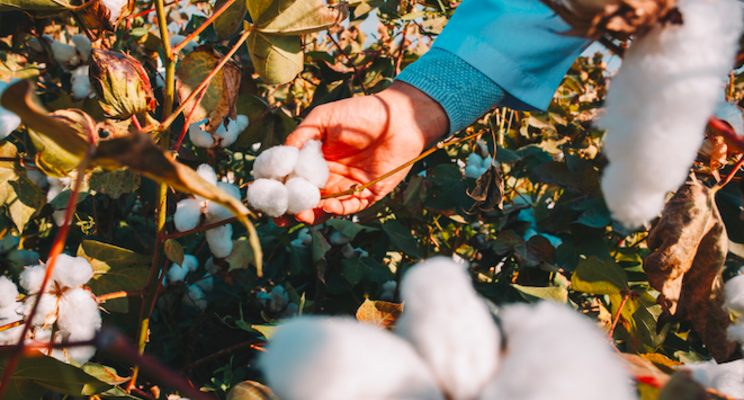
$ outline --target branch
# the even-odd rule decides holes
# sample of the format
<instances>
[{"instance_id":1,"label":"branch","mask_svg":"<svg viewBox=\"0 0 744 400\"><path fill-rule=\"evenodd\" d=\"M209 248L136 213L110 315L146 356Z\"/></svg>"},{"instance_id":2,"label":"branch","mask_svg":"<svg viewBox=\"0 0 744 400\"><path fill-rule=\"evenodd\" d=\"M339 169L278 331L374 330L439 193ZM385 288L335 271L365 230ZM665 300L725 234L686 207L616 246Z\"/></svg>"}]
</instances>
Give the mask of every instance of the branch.
<instances>
[{"instance_id":1,"label":"branch","mask_svg":"<svg viewBox=\"0 0 744 400\"><path fill-rule=\"evenodd\" d=\"M171 50L172 52L171 56L175 57L185 46L192 41L217 18L229 8L236 0L228 0L222 7L214 12L212 16L207 19L207 20L185 39Z\"/></svg>"},{"instance_id":2,"label":"branch","mask_svg":"<svg viewBox=\"0 0 744 400\"><path fill-rule=\"evenodd\" d=\"M337 41L333 37L329 32L328 36L342 55L345 57L353 69L358 80L361 88L364 94L365 95L369 95L364 85L363 81L359 72L354 63L341 47Z\"/></svg>"},{"instance_id":3,"label":"branch","mask_svg":"<svg viewBox=\"0 0 744 400\"><path fill-rule=\"evenodd\" d=\"M116 299L123 298L130 296L138 296L146 293L146 290L140 289L141 290L127 291L122 291L110 293L96 297L97 302L100 304L104 303L107 301Z\"/></svg>"},{"instance_id":4,"label":"branch","mask_svg":"<svg viewBox=\"0 0 744 400\"><path fill-rule=\"evenodd\" d=\"M180 237L189 235L221 226L238 220L235 216L227 219L213 223L201 226L187 231L174 233L164 236L163 240L174 239Z\"/></svg>"},{"instance_id":5,"label":"branch","mask_svg":"<svg viewBox=\"0 0 744 400\"><path fill-rule=\"evenodd\" d=\"M608 334L608 339L612 340L614 332L615 329L619 320L623 309L626 303L630 296L631 292L629 289L624 296L623 299L620 304L616 315L612 323L610 330Z\"/></svg>"}]
</instances>

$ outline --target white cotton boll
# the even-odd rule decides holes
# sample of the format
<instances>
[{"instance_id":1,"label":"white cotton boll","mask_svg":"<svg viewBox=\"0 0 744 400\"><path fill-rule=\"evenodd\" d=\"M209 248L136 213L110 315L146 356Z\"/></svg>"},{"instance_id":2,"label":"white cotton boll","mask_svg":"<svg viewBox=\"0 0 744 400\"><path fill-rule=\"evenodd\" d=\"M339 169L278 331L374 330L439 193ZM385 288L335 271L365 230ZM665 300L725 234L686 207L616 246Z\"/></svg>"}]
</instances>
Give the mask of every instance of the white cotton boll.
<instances>
[{"instance_id":1,"label":"white cotton boll","mask_svg":"<svg viewBox=\"0 0 744 400\"><path fill-rule=\"evenodd\" d=\"M195 256L191 255L184 255L184 259L182 264L181 267L186 268L189 272L193 272L197 270L199 265L198 261Z\"/></svg>"},{"instance_id":2,"label":"white cotton boll","mask_svg":"<svg viewBox=\"0 0 744 400\"><path fill-rule=\"evenodd\" d=\"M479 168L473 165L468 165L465 170L464 175L468 178L472 178L476 179L480 177L481 173Z\"/></svg>"},{"instance_id":3,"label":"white cotton boll","mask_svg":"<svg viewBox=\"0 0 744 400\"><path fill-rule=\"evenodd\" d=\"M232 235L233 231L231 225L227 224L227 225L220 226L206 231L206 239L209 246L210 250L214 257L223 258L229 256L232 251L233 247Z\"/></svg>"},{"instance_id":4,"label":"white cotton boll","mask_svg":"<svg viewBox=\"0 0 744 400\"><path fill-rule=\"evenodd\" d=\"M37 170L30 169L26 171L26 177L38 187L41 189L47 188L48 184L46 176Z\"/></svg>"},{"instance_id":5,"label":"white cotton boll","mask_svg":"<svg viewBox=\"0 0 744 400\"><path fill-rule=\"evenodd\" d=\"M16 298L18 297L19 293L15 284L11 280L4 276L0 276L0 308L12 307L13 309L17 308L16 305Z\"/></svg>"},{"instance_id":6,"label":"white cotton boll","mask_svg":"<svg viewBox=\"0 0 744 400\"><path fill-rule=\"evenodd\" d=\"M58 227L60 227L64 224L65 216L65 210L58 210L53 212L52 217L55 223Z\"/></svg>"},{"instance_id":7,"label":"white cotton boll","mask_svg":"<svg viewBox=\"0 0 744 400\"><path fill-rule=\"evenodd\" d=\"M190 199L185 199L178 202L176 211L173 217L174 224L177 231L184 232L196 228L200 222L201 214L201 204L195 199L188 198Z\"/></svg>"},{"instance_id":8,"label":"white cotton boll","mask_svg":"<svg viewBox=\"0 0 744 400\"><path fill-rule=\"evenodd\" d=\"M303 178L297 177L288 180L285 184L288 194L288 201L287 214L297 214L303 211L317 207L320 201L321 197L319 188Z\"/></svg>"},{"instance_id":9,"label":"white cotton boll","mask_svg":"<svg viewBox=\"0 0 744 400\"><path fill-rule=\"evenodd\" d=\"M212 223L224 220L232 217L234 215L228 209L212 201L208 201L206 211L207 222ZM232 197L238 200L241 200L241 195L240 188L236 185L220 181L216 185L216 186Z\"/></svg>"},{"instance_id":10,"label":"white cotton boll","mask_svg":"<svg viewBox=\"0 0 744 400\"><path fill-rule=\"evenodd\" d=\"M19 116L0 106L0 139L4 139L20 125L21 121ZM2 96L2 93L6 90L9 84L0 80L0 96Z\"/></svg>"},{"instance_id":11,"label":"white cotton boll","mask_svg":"<svg viewBox=\"0 0 744 400\"><path fill-rule=\"evenodd\" d=\"M327 182L330 174L328 164L325 159L322 152L322 142L314 140L310 140L305 143L300 151L293 175L304 178L318 188L323 188Z\"/></svg>"},{"instance_id":12,"label":"white cotton boll","mask_svg":"<svg viewBox=\"0 0 744 400\"><path fill-rule=\"evenodd\" d=\"M64 66L77 66L80 62L80 58L75 47L56 41L52 41L51 47L55 60L60 64Z\"/></svg>"},{"instance_id":13,"label":"white cotton boll","mask_svg":"<svg viewBox=\"0 0 744 400\"><path fill-rule=\"evenodd\" d=\"M214 281L213 277L210 276L210 274L205 274L203 278L195 283L196 287L197 286L205 293L211 292L213 288Z\"/></svg>"},{"instance_id":14,"label":"white cotton boll","mask_svg":"<svg viewBox=\"0 0 744 400\"><path fill-rule=\"evenodd\" d=\"M190 124L188 130L190 139L193 144L198 147L207 148L211 148L214 144L214 137L208 132L203 129L202 128L207 119L199 122Z\"/></svg>"},{"instance_id":15,"label":"white cotton boll","mask_svg":"<svg viewBox=\"0 0 744 400\"><path fill-rule=\"evenodd\" d=\"M168 271L167 276L167 281L169 285L172 285L179 282L183 282L185 278L189 271L188 268L185 268L179 265L174 263Z\"/></svg>"},{"instance_id":16,"label":"white cotton boll","mask_svg":"<svg viewBox=\"0 0 744 400\"><path fill-rule=\"evenodd\" d=\"M214 170L210 165L206 164L202 164L197 167L196 171L199 176L206 181L215 186L217 182L217 176Z\"/></svg>"},{"instance_id":17,"label":"white cotton boll","mask_svg":"<svg viewBox=\"0 0 744 400\"><path fill-rule=\"evenodd\" d=\"M692 376L695 381L706 387L712 388L724 394L732 397L738 399L744 398L744 360L739 360L718 364L713 360L703 363L698 363L684 366L685 369L692 371Z\"/></svg>"},{"instance_id":18,"label":"white cotton boll","mask_svg":"<svg viewBox=\"0 0 744 400\"><path fill-rule=\"evenodd\" d=\"M247 193L247 199L249 204L254 208L272 217L279 217L285 214L287 210L289 201L287 188L281 182L270 179L257 179L248 186Z\"/></svg>"},{"instance_id":19,"label":"white cotton boll","mask_svg":"<svg viewBox=\"0 0 744 400\"><path fill-rule=\"evenodd\" d=\"M28 267L22 271L19 277L19 283L24 290L29 294L34 294L38 293L43 282L46 273L46 269L45 265L39 265Z\"/></svg>"},{"instance_id":20,"label":"white cotton boll","mask_svg":"<svg viewBox=\"0 0 744 400\"><path fill-rule=\"evenodd\" d=\"M74 98L79 100L87 98L93 93L89 78L89 67L84 65L77 68L72 72L71 83L72 87L72 91Z\"/></svg>"},{"instance_id":21,"label":"white cotton boll","mask_svg":"<svg viewBox=\"0 0 744 400\"><path fill-rule=\"evenodd\" d=\"M621 359L612 348L605 335L588 319L568 307L547 301L543 301L535 305L515 304L503 307L498 314L501 321L502 332L506 338L506 355L502 358L499 372L487 386L479 398L483 400L500 399L529 400L560 399L585 400L625 400L638 399L630 385L631 377Z\"/></svg>"},{"instance_id":22,"label":"white cotton boll","mask_svg":"<svg viewBox=\"0 0 744 400\"><path fill-rule=\"evenodd\" d=\"M742 9L736 0L681 0L676 4L684 20L683 24L658 24L647 34L634 42L626 52L621 69L613 79L607 98L607 113L599 122L600 127L609 130L603 147L610 162L602 179L602 187L607 204L614 218L628 227L636 227L657 216L662 210L666 194L683 184L704 138L705 127L714 110L722 85L722 80L732 65L742 26Z\"/></svg>"},{"instance_id":23,"label":"white cotton boll","mask_svg":"<svg viewBox=\"0 0 744 400\"><path fill-rule=\"evenodd\" d=\"M213 257L210 257L205 264L205 267L208 273L212 275L215 275L221 272L221 267L214 263L214 261Z\"/></svg>"},{"instance_id":24,"label":"white cotton boll","mask_svg":"<svg viewBox=\"0 0 744 400\"><path fill-rule=\"evenodd\" d=\"M93 270L90 263L84 257L74 257L64 254L59 254L56 258L55 265L52 274L52 278L60 288L74 288L83 285L89 281L93 274Z\"/></svg>"},{"instance_id":25,"label":"white cotton boll","mask_svg":"<svg viewBox=\"0 0 744 400\"><path fill-rule=\"evenodd\" d=\"M269 385L278 397L284 400L359 400L396 399L444 400L429 369L408 343L381 329L369 325L338 319L325 319L303 317L279 326L267 347L268 351L260 354L259 364Z\"/></svg>"},{"instance_id":26,"label":"white cotton boll","mask_svg":"<svg viewBox=\"0 0 744 400\"><path fill-rule=\"evenodd\" d=\"M436 257L412 267L403 278L401 285L401 298L405 304L404 312L396 323L395 332L410 342L427 363L442 386L454 398L460 400L474 399L497 370L500 347L500 336L487 305L475 292L465 266L443 257Z\"/></svg>"},{"instance_id":27,"label":"white cotton boll","mask_svg":"<svg viewBox=\"0 0 744 400\"><path fill-rule=\"evenodd\" d=\"M48 177L47 180L49 185L49 189L47 193L47 202L51 202L63 191L71 186L71 178L62 178Z\"/></svg>"},{"instance_id":28,"label":"white cotton boll","mask_svg":"<svg viewBox=\"0 0 744 400\"><path fill-rule=\"evenodd\" d=\"M737 342L741 345L744 345L744 322L738 322L740 323L730 325L727 329L727 334L728 338Z\"/></svg>"},{"instance_id":29,"label":"white cotton boll","mask_svg":"<svg viewBox=\"0 0 744 400\"><path fill-rule=\"evenodd\" d=\"M36 313L33 318L32 325L39 326L52 323L56 320L57 298L55 295L44 293L41 297ZM25 320L27 320L29 316L34 303L36 300L38 295L32 295L25 298L23 304L17 308L16 312L23 315Z\"/></svg>"},{"instance_id":30,"label":"white cotton boll","mask_svg":"<svg viewBox=\"0 0 744 400\"><path fill-rule=\"evenodd\" d=\"M395 281L389 280L382 285L382 292L380 296L380 300L388 302L392 302L394 299L395 291L397 287L397 283Z\"/></svg>"},{"instance_id":31,"label":"white cotton boll","mask_svg":"<svg viewBox=\"0 0 744 400\"><path fill-rule=\"evenodd\" d=\"M182 43L187 37L185 36L177 34L170 36L170 42L172 48ZM199 45L195 41L191 41L183 47L182 52L187 53L191 53Z\"/></svg>"},{"instance_id":32,"label":"white cotton boll","mask_svg":"<svg viewBox=\"0 0 744 400\"><path fill-rule=\"evenodd\" d=\"M492 166L493 158L491 157L488 157L484 158L482 163L481 165L482 169L486 170L490 168Z\"/></svg>"},{"instance_id":33,"label":"white cotton boll","mask_svg":"<svg viewBox=\"0 0 744 400\"><path fill-rule=\"evenodd\" d=\"M351 238L345 235L338 231L334 231L329 238L329 240L330 244L335 245L343 245L347 244L351 242L353 238Z\"/></svg>"},{"instance_id":34,"label":"white cotton boll","mask_svg":"<svg viewBox=\"0 0 744 400\"><path fill-rule=\"evenodd\" d=\"M253 166L253 175L256 180L264 178L267 179L282 179L291 173L297 164L300 156L300 150L295 147L279 145L268 149L259 154L255 160Z\"/></svg>"},{"instance_id":35,"label":"white cotton boll","mask_svg":"<svg viewBox=\"0 0 744 400\"><path fill-rule=\"evenodd\" d=\"M202 291L197 285L190 285L188 288L188 292L183 295L182 299L182 303L186 306L192 307L198 309L199 311L203 311L206 309L207 305L206 295Z\"/></svg>"},{"instance_id":36,"label":"white cotton boll","mask_svg":"<svg viewBox=\"0 0 744 400\"><path fill-rule=\"evenodd\" d=\"M737 275L725 283L725 299L726 297L725 307L726 307L740 314L744 314L744 275Z\"/></svg>"},{"instance_id":37,"label":"white cotton boll","mask_svg":"<svg viewBox=\"0 0 744 400\"><path fill-rule=\"evenodd\" d=\"M240 133L246 129L248 125L248 117L244 115L238 115L236 120L228 119L228 123L227 128L221 123L215 134L223 138L219 146L225 148L233 144L237 139Z\"/></svg>"},{"instance_id":38,"label":"white cotton boll","mask_svg":"<svg viewBox=\"0 0 744 400\"><path fill-rule=\"evenodd\" d=\"M117 20L122 10L127 4L127 0L101 0L101 3L109 10L110 14L109 21L113 22Z\"/></svg>"},{"instance_id":39,"label":"white cotton boll","mask_svg":"<svg viewBox=\"0 0 744 400\"><path fill-rule=\"evenodd\" d=\"M91 41L85 35L81 34L76 34L71 37L72 44L73 43L83 62L87 62L89 60L91 52Z\"/></svg>"},{"instance_id":40,"label":"white cotton boll","mask_svg":"<svg viewBox=\"0 0 744 400\"><path fill-rule=\"evenodd\" d=\"M14 303L4 307L0 307L0 326L6 325L21 320L21 316L16 312L17 306ZM0 345L8 345L17 343L21 336L23 327L19 325L18 327L10 328L0 332Z\"/></svg>"},{"instance_id":41,"label":"white cotton boll","mask_svg":"<svg viewBox=\"0 0 744 400\"><path fill-rule=\"evenodd\" d=\"M98 304L90 291L82 288L76 288L64 292L59 300L59 310L58 314L57 325L60 329L81 340L85 340L92 339L95 335L96 331L100 329L102 322L99 309Z\"/></svg>"},{"instance_id":42,"label":"white cotton boll","mask_svg":"<svg viewBox=\"0 0 744 400\"><path fill-rule=\"evenodd\" d=\"M740 136L744 134L744 120L742 114L742 110L734 103L730 103L723 100L718 102L715 111L715 116L731 124L736 134Z\"/></svg>"}]
</instances>

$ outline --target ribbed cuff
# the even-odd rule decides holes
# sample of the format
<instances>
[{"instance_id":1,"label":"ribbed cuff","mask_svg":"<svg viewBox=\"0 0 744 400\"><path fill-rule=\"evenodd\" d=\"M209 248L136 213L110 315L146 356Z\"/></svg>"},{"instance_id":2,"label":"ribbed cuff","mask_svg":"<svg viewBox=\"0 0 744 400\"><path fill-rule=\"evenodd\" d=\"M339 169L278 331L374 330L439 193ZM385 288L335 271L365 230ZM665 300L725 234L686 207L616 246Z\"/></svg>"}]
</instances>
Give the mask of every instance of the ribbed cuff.
<instances>
[{"instance_id":1,"label":"ribbed cuff","mask_svg":"<svg viewBox=\"0 0 744 400\"><path fill-rule=\"evenodd\" d=\"M505 92L495 83L485 75L457 56L445 50L438 48L432 48L423 56L400 73L395 79L411 85L422 91L435 100L443 107L449 119L450 135L467 127L504 98Z\"/></svg>"}]
</instances>

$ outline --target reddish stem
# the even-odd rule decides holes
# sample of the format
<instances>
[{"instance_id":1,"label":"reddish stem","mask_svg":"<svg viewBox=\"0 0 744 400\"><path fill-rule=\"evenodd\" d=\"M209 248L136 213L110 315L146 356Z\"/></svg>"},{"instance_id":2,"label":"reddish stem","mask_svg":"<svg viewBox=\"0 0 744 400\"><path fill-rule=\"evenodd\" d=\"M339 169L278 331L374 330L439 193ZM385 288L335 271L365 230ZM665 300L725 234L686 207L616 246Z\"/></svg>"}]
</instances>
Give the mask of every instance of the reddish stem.
<instances>
[{"instance_id":1,"label":"reddish stem","mask_svg":"<svg viewBox=\"0 0 744 400\"><path fill-rule=\"evenodd\" d=\"M714 116L708 120L708 125L714 133L719 135L724 138L725 142L739 153L744 153L744 140L737 135L730 125Z\"/></svg>"},{"instance_id":2,"label":"reddish stem","mask_svg":"<svg viewBox=\"0 0 744 400\"><path fill-rule=\"evenodd\" d=\"M188 115L185 121L181 132L176 142L174 147L171 149L177 152L179 150L187 132L192 121L193 116L198 107L201 100L202 100L203 96L206 91L206 87L205 89L201 90L196 98L194 106Z\"/></svg>"},{"instance_id":3,"label":"reddish stem","mask_svg":"<svg viewBox=\"0 0 744 400\"><path fill-rule=\"evenodd\" d=\"M213 223L201 226L187 231L174 233L169 235L164 236L163 240L174 239L180 237L185 236L207 230L237 221L237 217L231 217L231 218Z\"/></svg>"},{"instance_id":4,"label":"reddish stem","mask_svg":"<svg viewBox=\"0 0 744 400\"><path fill-rule=\"evenodd\" d=\"M614 332L615 329L619 320L623 309L626 303L630 296L631 292L629 289L624 296L623 299L620 304L616 315L612 323L611 328L608 334L608 339L612 340Z\"/></svg>"},{"instance_id":5,"label":"reddish stem","mask_svg":"<svg viewBox=\"0 0 744 400\"><path fill-rule=\"evenodd\" d=\"M180 372L185 372L190 370L209 361L224 355L229 354L237 350L241 349L245 347L252 347L257 344L261 344L266 341L259 339L252 339L219 351L196 361L193 363L181 369Z\"/></svg>"},{"instance_id":6,"label":"reddish stem","mask_svg":"<svg viewBox=\"0 0 744 400\"><path fill-rule=\"evenodd\" d=\"M122 291L110 293L96 297L96 299L99 304L104 303L107 301L116 299L123 298L130 296L136 296L141 295L146 293L146 290L142 289L141 290L127 291Z\"/></svg>"},{"instance_id":7,"label":"reddish stem","mask_svg":"<svg viewBox=\"0 0 744 400\"><path fill-rule=\"evenodd\" d=\"M229 8L236 0L228 0L222 7L214 12L212 16L207 19L204 23L179 44L172 49L172 55L177 55L186 45L192 41L205 29L217 18Z\"/></svg>"},{"instance_id":8,"label":"reddish stem","mask_svg":"<svg viewBox=\"0 0 744 400\"><path fill-rule=\"evenodd\" d=\"M727 175L725 179L717 185L715 190L722 188L732 181L736 173L741 169L742 165L744 165L744 156L742 156L742 157L735 165L731 172Z\"/></svg>"}]
</instances>

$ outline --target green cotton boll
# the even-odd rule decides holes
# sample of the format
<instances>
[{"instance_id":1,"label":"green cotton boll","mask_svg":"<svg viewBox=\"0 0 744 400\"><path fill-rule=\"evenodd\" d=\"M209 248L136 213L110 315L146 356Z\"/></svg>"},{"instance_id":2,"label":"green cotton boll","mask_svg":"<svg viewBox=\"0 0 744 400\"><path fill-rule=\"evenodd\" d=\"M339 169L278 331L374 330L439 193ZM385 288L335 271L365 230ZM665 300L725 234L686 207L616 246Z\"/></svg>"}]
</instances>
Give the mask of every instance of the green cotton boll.
<instances>
[{"instance_id":1,"label":"green cotton boll","mask_svg":"<svg viewBox=\"0 0 744 400\"><path fill-rule=\"evenodd\" d=\"M128 118L135 114L152 111L155 107L156 103L148 77L142 65L130 56L120 53L96 49L92 51L89 75L91 84L98 98L99 104L104 113L111 118L122 119Z\"/></svg>"}]
</instances>

